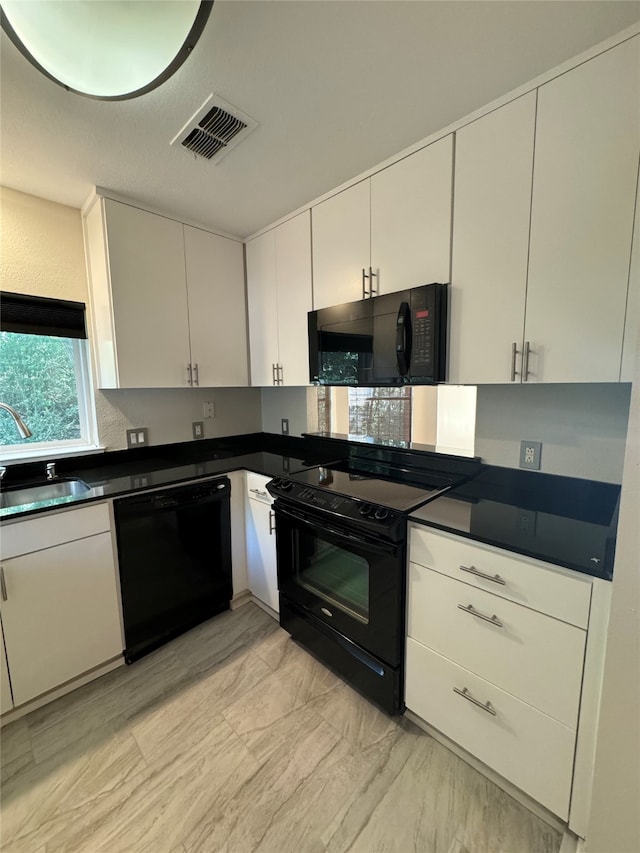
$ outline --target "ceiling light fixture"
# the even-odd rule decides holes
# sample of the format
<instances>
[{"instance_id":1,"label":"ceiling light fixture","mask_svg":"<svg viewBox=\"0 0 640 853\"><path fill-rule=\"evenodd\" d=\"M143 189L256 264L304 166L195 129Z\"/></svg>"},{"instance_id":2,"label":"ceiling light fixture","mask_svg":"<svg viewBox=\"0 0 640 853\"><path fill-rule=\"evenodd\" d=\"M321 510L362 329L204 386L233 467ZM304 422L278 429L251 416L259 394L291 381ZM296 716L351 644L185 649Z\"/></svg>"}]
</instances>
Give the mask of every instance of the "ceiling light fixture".
<instances>
[{"instance_id":1,"label":"ceiling light fixture","mask_svg":"<svg viewBox=\"0 0 640 853\"><path fill-rule=\"evenodd\" d=\"M1 26L24 56L43 74L69 91L101 100L125 100L148 93L169 79L184 62L195 46L205 26L213 5L213 0L77 0L2 0L0 11Z\"/></svg>"}]
</instances>

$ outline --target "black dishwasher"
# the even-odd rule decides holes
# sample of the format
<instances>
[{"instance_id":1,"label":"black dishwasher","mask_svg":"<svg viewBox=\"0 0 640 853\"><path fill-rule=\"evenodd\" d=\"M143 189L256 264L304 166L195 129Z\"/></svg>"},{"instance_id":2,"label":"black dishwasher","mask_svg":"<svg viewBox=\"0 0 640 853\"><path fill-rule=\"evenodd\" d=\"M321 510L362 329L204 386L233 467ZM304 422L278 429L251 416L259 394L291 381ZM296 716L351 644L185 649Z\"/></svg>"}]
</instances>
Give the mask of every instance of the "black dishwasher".
<instances>
[{"instance_id":1,"label":"black dishwasher","mask_svg":"<svg viewBox=\"0 0 640 853\"><path fill-rule=\"evenodd\" d=\"M213 480L114 500L125 639L124 658L130 663L212 616L228 608L232 595L230 505L230 480L225 477Z\"/></svg>"}]
</instances>

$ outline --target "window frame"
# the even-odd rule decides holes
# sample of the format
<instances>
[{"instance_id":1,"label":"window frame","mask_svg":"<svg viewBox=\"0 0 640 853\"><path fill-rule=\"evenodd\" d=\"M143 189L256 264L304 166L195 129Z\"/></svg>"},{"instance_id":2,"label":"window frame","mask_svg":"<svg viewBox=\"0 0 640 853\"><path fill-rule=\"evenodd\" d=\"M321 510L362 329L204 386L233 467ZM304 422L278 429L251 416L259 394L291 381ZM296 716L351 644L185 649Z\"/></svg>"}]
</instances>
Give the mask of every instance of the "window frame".
<instances>
[{"instance_id":1,"label":"window frame","mask_svg":"<svg viewBox=\"0 0 640 853\"><path fill-rule=\"evenodd\" d=\"M0 457L3 463L24 462L45 458L81 455L104 452L104 447L99 444L95 406L95 397L90 355L89 342L87 338L72 338L80 430L80 438L49 441L24 443L19 441L14 444L0 445Z\"/></svg>"}]
</instances>

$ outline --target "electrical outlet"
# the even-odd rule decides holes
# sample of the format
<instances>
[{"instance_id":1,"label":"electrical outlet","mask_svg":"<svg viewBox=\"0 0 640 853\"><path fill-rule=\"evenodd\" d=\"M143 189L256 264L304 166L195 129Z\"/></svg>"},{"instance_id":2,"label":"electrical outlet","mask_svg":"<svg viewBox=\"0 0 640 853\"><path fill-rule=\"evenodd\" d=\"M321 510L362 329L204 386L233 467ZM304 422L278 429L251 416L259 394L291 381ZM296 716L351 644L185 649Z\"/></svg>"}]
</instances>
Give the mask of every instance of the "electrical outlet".
<instances>
[{"instance_id":1,"label":"electrical outlet","mask_svg":"<svg viewBox=\"0 0 640 853\"><path fill-rule=\"evenodd\" d=\"M541 462L541 453L542 443L540 442L526 440L521 442L520 449L520 457L519 466L526 469L539 470Z\"/></svg>"},{"instance_id":2,"label":"electrical outlet","mask_svg":"<svg viewBox=\"0 0 640 853\"><path fill-rule=\"evenodd\" d=\"M148 428L135 428L126 430L127 442L127 448L133 448L148 445Z\"/></svg>"},{"instance_id":3,"label":"electrical outlet","mask_svg":"<svg viewBox=\"0 0 640 853\"><path fill-rule=\"evenodd\" d=\"M213 401L203 402L203 414L204 418L211 418L215 417L215 405Z\"/></svg>"},{"instance_id":4,"label":"electrical outlet","mask_svg":"<svg viewBox=\"0 0 640 853\"><path fill-rule=\"evenodd\" d=\"M204 438L204 424L201 420L197 422L192 422L192 429L193 439L200 439Z\"/></svg>"},{"instance_id":5,"label":"electrical outlet","mask_svg":"<svg viewBox=\"0 0 640 853\"><path fill-rule=\"evenodd\" d=\"M519 508L517 511L517 530L522 534L534 536L536 527L537 514L535 511Z\"/></svg>"},{"instance_id":6,"label":"electrical outlet","mask_svg":"<svg viewBox=\"0 0 640 853\"><path fill-rule=\"evenodd\" d=\"M289 419L287 418L282 418L281 421L281 431L283 435L289 435Z\"/></svg>"}]
</instances>

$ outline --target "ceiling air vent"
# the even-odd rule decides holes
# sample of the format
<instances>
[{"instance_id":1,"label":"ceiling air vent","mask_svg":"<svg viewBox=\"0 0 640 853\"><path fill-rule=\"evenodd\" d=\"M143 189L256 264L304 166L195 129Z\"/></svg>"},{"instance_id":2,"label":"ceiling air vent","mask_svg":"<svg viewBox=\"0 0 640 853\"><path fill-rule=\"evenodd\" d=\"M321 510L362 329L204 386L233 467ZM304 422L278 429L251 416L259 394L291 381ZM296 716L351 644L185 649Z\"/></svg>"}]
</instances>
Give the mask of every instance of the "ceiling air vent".
<instances>
[{"instance_id":1,"label":"ceiling air vent","mask_svg":"<svg viewBox=\"0 0 640 853\"><path fill-rule=\"evenodd\" d=\"M172 147L179 145L196 155L217 163L234 147L251 133L257 126L257 122L215 94L211 94L204 103L184 126L171 142Z\"/></svg>"}]
</instances>

